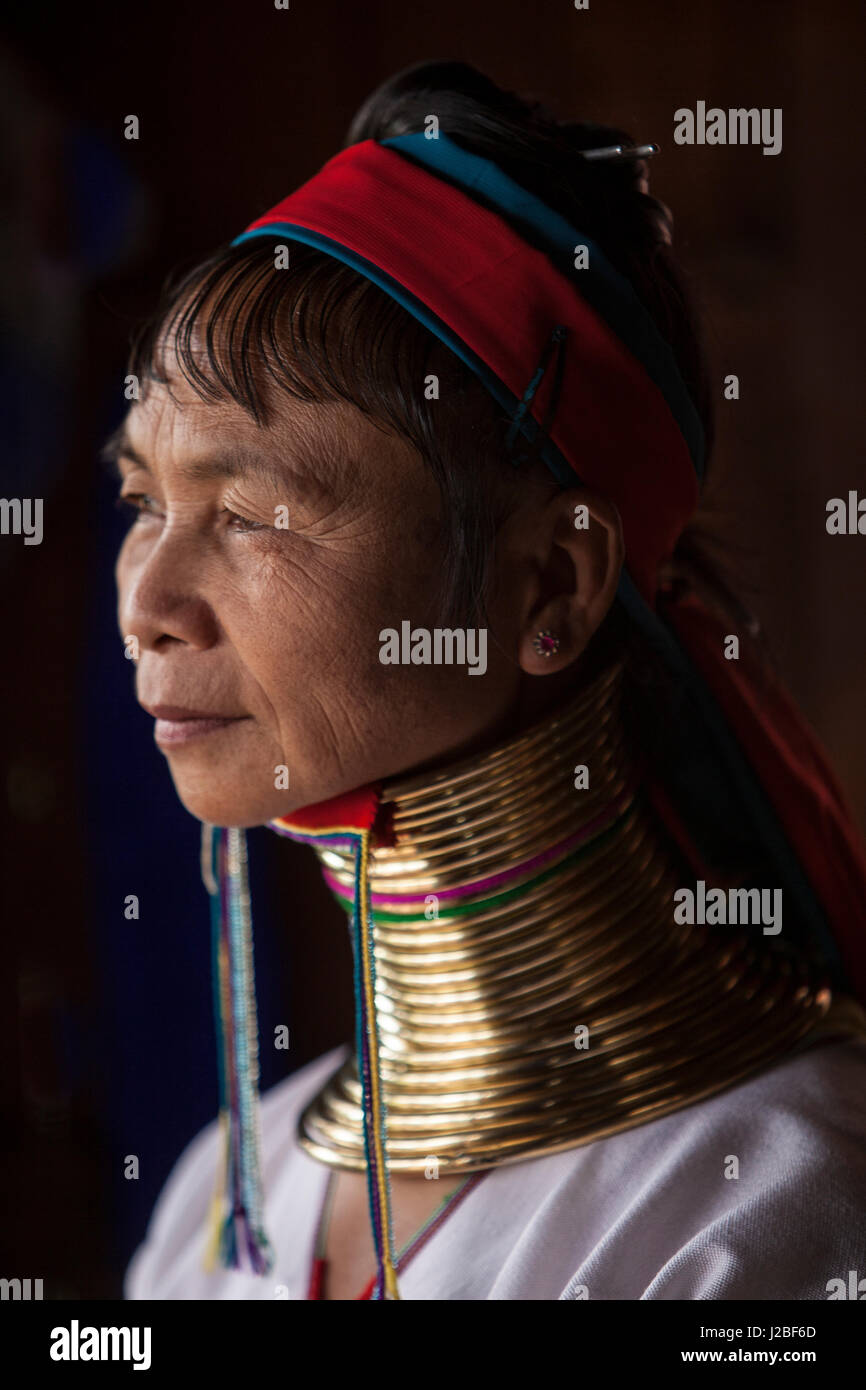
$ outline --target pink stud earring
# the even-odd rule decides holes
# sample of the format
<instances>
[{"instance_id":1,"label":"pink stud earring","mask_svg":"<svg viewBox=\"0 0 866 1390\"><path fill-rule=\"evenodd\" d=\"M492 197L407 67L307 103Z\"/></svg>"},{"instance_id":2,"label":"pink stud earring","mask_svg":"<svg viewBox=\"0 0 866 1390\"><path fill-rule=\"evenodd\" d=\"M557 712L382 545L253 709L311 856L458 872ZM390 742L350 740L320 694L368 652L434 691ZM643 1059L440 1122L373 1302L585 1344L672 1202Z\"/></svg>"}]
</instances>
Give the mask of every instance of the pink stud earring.
<instances>
[{"instance_id":1,"label":"pink stud earring","mask_svg":"<svg viewBox=\"0 0 866 1390\"><path fill-rule=\"evenodd\" d=\"M538 632L533 639L533 645L534 649L538 654L548 658L555 654L560 649L560 639L549 630L545 629Z\"/></svg>"}]
</instances>

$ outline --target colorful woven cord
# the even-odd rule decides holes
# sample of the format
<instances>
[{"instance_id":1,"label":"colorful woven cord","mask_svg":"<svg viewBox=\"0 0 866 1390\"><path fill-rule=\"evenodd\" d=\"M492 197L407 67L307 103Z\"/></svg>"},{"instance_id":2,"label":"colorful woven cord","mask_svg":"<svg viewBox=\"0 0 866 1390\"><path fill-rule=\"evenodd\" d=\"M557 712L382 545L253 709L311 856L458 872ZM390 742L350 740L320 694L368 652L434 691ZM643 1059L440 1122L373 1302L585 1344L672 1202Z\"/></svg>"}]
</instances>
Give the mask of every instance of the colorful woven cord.
<instances>
[{"instance_id":1,"label":"colorful woven cord","mask_svg":"<svg viewBox=\"0 0 866 1390\"><path fill-rule=\"evenodd\" d=\"M212 957L219 1075L221 1162L212 1207L211 1232L204 1266L211 1272L217 1257L222 1265L233 1268L248 1266L254 1274L266 1275L273 1267L273 1253L263 1226L263 1203L259 1164L258 1099L258 1039L245 833L241 830L202 826L202 874L211 899Z\"/></svg>"},{"instance_id":2,"label":"colorful woven cord","mask_svg":"<svg viewBox=\"0 0 866 1390\"><path fill-rule=\"evenodd\" d=\"M269 822L278 833L302 843L337 846L354 850L354 876L352 910L350 918L354 968L356 1046L363 1098L364 1141L369 1203L377 1259L378 1277L373 1299L396 1300L400 1298L396 1269L389 1179L386 1161L386 1109L380 1070L375 1000L376 978L372 912L369 897L368 867L372 823L378 804L379 790L373 788L368 801L357 815L349 797L306 809L302 816L293 815ZM351 818L361 823L350 824ZM341 815L347 820L339 824Z\"/></svg>"}]
</instances>

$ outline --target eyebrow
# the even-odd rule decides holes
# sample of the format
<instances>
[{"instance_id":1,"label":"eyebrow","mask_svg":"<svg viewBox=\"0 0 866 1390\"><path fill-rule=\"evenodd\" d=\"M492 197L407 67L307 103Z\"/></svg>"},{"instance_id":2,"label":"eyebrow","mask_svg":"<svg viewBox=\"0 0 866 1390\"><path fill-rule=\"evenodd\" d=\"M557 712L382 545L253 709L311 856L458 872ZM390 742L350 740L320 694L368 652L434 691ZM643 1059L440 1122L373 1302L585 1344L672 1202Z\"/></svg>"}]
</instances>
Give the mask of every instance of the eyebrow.
<instances>
[{"instance_id":1,"label":"eyebrow","mask_svg":"<svg viewBox=\"0 0 866 1390\"><path fill-rule=\"evenodd\" d=\"M182 468L183 475L190 480L202 482L255 474L278 489L301 477L305 481L314 481L319 488L323 487L324 481L318 472L293 470L289 464L280 464L271 456L235 449L188 461ZM130 442L123 422L109 437L98 453L101 461L109 467L116 478L123 478L119 460L126 458L146 472L154 473L146 458Z\"/></svg>"}]
</instances>

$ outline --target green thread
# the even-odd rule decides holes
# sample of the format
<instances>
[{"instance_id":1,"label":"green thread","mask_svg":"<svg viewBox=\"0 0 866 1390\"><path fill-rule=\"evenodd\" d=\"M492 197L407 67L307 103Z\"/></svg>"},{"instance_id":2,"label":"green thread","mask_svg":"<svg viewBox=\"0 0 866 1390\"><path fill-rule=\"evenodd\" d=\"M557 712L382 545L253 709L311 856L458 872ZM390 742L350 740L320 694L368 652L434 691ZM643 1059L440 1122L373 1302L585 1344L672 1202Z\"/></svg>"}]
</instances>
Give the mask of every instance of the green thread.
<instances>
[{"instance_id":1,"label":"green thread","mask_svg":"<svg viewBox=\"0 0 866 1390\"><path fill-rule=\"evenodd\" d=\"M484 898L479 901L452 908L445 912L440 912L435 920L442 922L459 919L464 916L486 910L525 894L528 889L545 882L602 846L617 833L622 823L632 812L637 802L633 802L608 828L595 837L590 842L571 851L553 866L511 888ZM400 923L407 920L407 914L372 908L373 921ZM334 896L344 910L351 910L352 893L329 885Z\"/></svg>"}]
</instances>

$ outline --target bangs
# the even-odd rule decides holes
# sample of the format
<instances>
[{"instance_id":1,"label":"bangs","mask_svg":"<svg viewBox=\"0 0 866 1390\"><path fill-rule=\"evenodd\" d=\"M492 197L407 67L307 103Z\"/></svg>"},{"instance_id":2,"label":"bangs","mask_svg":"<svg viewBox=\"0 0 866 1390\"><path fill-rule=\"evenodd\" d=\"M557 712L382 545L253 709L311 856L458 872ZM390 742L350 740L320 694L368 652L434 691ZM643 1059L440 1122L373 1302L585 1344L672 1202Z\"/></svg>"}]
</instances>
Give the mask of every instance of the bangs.
<instances>
[{"instance_id":1,"label":"bangs","mask_svg":"<svg viewBox=\"0 0 866 1390\"><path fill-rule=\"evenodd\" d=\"M170 381L165 352L169 345L184 378L204 401L235 401L263 426L270 423L272 390L278 390L310 403L343 400L399 429L405 422L382 404L382 380L416 381L437 346L436 340L377 287L337 260L302 244L291 244L288 267L276 268L273 243L266 241L221 251L166 288L161 304L134 344L130 368L142 380Z\"/></svg>"},{"instance_id":2,"label":"bangs","mask_svg":"<svg viewBox=\"0 0 866 1390\"><path fill-rule=\"evenodd\" d=\"M263 429L272 424L277 393L308 403L348 402L379 427L406 440L433 471L445 503L446 542L443 547L441 608L447 621L466 623L485 613L490 556L496 529L515 503L518 480L506 462L507 417L467 366L383 290L334 258L304 244L289 243L289 266L277 268L274 242L266 239L223 249L164 288L161 304L137 333L127 369L139 379L142 398L153 381L170 390L176 369L203 402L238 404Z\"/></svg>"}]
</instances>

